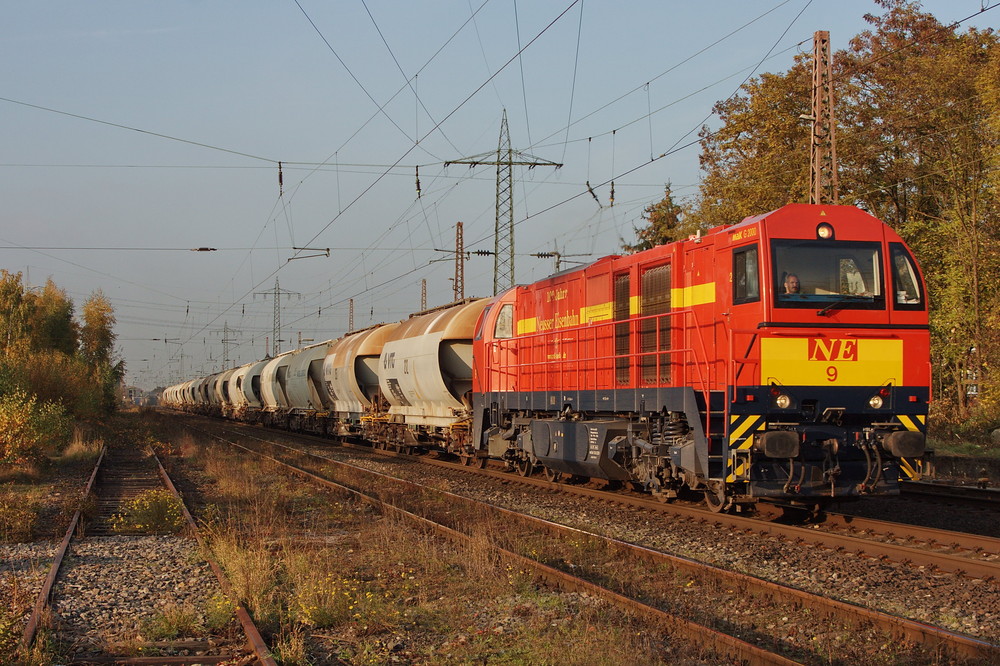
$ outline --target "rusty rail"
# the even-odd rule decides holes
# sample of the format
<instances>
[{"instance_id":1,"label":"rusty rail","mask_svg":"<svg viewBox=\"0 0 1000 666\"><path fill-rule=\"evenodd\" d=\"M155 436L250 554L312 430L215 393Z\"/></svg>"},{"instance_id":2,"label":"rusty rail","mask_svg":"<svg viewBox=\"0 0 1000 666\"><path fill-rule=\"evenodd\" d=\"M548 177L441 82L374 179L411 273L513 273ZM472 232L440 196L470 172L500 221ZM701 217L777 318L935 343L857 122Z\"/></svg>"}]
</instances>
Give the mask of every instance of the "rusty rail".
<instances>
[{"instance_id":1,"label":"rusty rail","mask_svg":"<svg viewBox=\"0 0 1000 666\"><path fill-rule=\"evenodd\" d=\"M82 509L78 509L72 518L68 529L56 552L48 574L40 591L27 624L21 638L20 647L21 651L27 651L33 642L43 613L49 602L51 594L57 575L81 516ZM82 499L86 499L92 491L107 450L106 446L101 452L85 488Z\"/></svg>"},{"instance_id":2,"label":"rusty rail","mask_svg":"<svg viewBox=\"0 0 1000 666\"><path fill-rule=\"evenodd\" d=\"M223 592L229 598L235 598L232 587L218 563L209 555L209 551L198 530L197 525L178 491L157 457L153 454L160 476L168 488L180 501L183 514L207 561L216 577ZM259 663L263 666L277 666L276 662L273 657L251 616L242 604L238 604L235 612L246 634L248 645L257 657Z\"/></svg>"},{"instance_id":3,"label":"rusty rail","mask_svg":"<svg viewBox=\"0 0 1000 666\"><path fill-rule=\"evenodd\" d=\"M512 520L532 523L563 537L581 534L611 542L623 552L647 561L666 564L702 576L708 576L743 589L751 589L789 604L808 607L849 622L861 623L869 622L899 638L916 642L926 646L941 647L960 657L974 659L1000 660L1000 645L924 623L829 598L692 560L671 555L494 506L484 505ZM800 527L762 522L758 520L712 513L703 510L664 504L647 499L611 494L605 491L554 484L550 482L487 471L489 475L514 483L526 482L600 497L604 500L632 505L636 504L673 513L679 510L695 518L715 522L735 519L734 524L745 530L749 524L764 533L789 535L795 538L817 537L832 548L859 550L858 544L872 543L894 553L904 553L903 559L913 558L915 553L925 553L935 561L953 562L962 572L979 571L976 560L890 544L880 544L855 537L824 533ZM272 445L362 473L379 477L413 489L426 487L270 441ZM429 489L455 502L483 505L475 500L445 491ZM983 570L995 575L1000 569L999 562L979 562ZM421 462L457 469L455 464L420 458ZM328 483L309 472L301 472ZM971 534L974 541L981 538ZM298 469L288 463L277 462Z\"/></svg>"},{"instance_id":4,"label":"rusty rail","mask_svg":"<svg viewBox=\"0 0 1000 666\"><path fill-rule=\"evenodd\" d=\"M686 639L727 658L752 666L776 665L789 666L798 662L702 624L696 623L620 594L596 584L494 545L504 558L534 572L537 577L558 588L582 591L620 606L637 616L680 633ZM320 485L348 493L367 503L411 521L451 540L468 543L473 539L469 535L381 500L362 491L336 482L289 463L213 434L205 433L232 446L273 462ZM359 471L397 481L401 480L345 465ZM444 493L450 497L472 502L467 498Z\"/></svg>"}]
</instances>

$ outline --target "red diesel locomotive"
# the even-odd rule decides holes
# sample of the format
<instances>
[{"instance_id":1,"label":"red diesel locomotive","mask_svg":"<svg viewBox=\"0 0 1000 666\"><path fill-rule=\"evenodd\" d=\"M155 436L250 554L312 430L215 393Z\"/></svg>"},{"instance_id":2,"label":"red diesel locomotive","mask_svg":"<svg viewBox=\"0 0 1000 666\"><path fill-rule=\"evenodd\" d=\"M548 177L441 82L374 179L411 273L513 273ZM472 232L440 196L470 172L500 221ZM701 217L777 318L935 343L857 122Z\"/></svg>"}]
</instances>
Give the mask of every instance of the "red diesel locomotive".
<instances>
[{"instance_id":1,"label":"red diesel locomotive","mask_svg":"<svg viewBox=\"0 0 1000 666\"><path fill-rule=\"evenodd\" d=\"M884 223L855 207L795 204L702 235L627 256L612 256L526 286L518 286L494 298L478 321L473 342L472 453L508 460L524 475L541 465L550 479L569 474L630 483L669 499L685 488L704 492L707 503L717 510L766 498L812 506L835 500L897 492L901 464L924 453L930 378L927 298L920 270L902 239Z\"/></svg>"}]
</instances>

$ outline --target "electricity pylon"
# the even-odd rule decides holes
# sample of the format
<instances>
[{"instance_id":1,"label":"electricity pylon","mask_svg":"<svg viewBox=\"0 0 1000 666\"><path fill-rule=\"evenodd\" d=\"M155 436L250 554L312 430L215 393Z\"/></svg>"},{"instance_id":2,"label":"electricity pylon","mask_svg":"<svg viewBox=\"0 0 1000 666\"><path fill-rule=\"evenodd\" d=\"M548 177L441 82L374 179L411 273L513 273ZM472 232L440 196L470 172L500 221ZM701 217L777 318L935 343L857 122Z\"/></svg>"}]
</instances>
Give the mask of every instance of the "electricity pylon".
<instances>
[{"instance_id":1,"label":"electricity pylon","mask_svg":"<svg viewBox=\"0 0 1000 666\"><path fill-rule=\"evenodd\" d=\"M511 148L506 111L504 108L497 153L487 153L452 161L444 162L446 167L451 164L465 164L470 166L493 165L497 167L496 190L496 210L494 264L494 295L514 286L515 281L514 268L514 217L513 194L513 166L525 166L532 168L539 166L549 166L561 169L562 164L545 160Z\"/></svg>"}]
</instances>

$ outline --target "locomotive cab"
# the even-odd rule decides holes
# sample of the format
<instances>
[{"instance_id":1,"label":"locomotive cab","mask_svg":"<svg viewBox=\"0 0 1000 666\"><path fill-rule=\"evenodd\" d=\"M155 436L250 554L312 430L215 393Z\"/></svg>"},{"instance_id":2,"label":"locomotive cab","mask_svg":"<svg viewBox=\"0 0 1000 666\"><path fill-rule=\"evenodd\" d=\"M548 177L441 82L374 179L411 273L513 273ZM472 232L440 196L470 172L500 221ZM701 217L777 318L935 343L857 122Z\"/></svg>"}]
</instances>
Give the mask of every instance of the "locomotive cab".
<instances>
[{"instance_id":1,"label":"locomotive cab","mask_svg":"<svg viewBox=\"0 0 1000 666\"><path fill-rule=\"evenodd\" d=\"M753 497L768 497L808 503L857 497L869 493L896 493L902 461L923 455L929 390L929 336L925 290L917 264L901 239L886 225L853 207L797 205L746 221L729 231L730 237L755 228L757 243L733 247L732 335L736 349L746 350L745 358L733 360L738 369L729 389L729 447L732 456L726 478L731 488ZM757 278L764 281L759 296L750 296L742 286ZM755 248L760 256L759 266L746 258Z\"/></svg>"}]
</instances>

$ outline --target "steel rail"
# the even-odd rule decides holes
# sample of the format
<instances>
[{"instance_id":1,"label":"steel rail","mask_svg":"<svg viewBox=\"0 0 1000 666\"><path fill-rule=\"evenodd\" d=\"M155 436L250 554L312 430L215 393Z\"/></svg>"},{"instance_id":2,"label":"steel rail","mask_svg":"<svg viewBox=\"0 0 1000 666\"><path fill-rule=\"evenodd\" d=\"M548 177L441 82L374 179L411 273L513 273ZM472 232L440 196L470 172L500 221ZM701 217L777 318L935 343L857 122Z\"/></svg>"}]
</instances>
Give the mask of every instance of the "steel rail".
<instances>
[{"instance_id":1,"label":"steel rail","mask_svg":"<svg viewBox=\"0 0 1000 666\"><path fill-rule=\"evenodd\" d=\"M544 529L562 538L580 535L602 540L624 553L641 560L671 566L686 572L713 579L752 593L777 599L783 603L810 608L853 624L871 623L896 637L934 648L943 648L960 657L975 659L997 659L1000 655L1000 646L989 642L928 624L822 596L693 560L665 553L627 542L530 516L461 496L362 468L275 442L267 443L378 479L386 479L410 489L429 490L447 498L451 504L462 503L468 506L485 507L503 516L508 521L516 521ZM236 446L284 465L320 482L343 486L288 463L241 445L232 443ZM515 477L503 475L507 480ZM362 492L348 488L352 492Z\"/></svg>"},{"instance_id":2,"label":"steel rail","mask_svg":"<svg viewBox=\"0 0 1000 666\"><path fill-rule=\"evenodd\" d=\"M20 650L26 653L33 642L44 611L48 605L54 584L63 560L81 517L82 507L74 513L69 526L55 554L48 574L39 593L20 642ZM103 447L85 488L82 499L86 499L92 491L96 481L98 473L107 451L107 447Z\"/></svg>"},{"instance_id":3,"label":"steel rail","mask_svg":"<svg viewBox=\"0 0 1000 666\"><path fill-rule=\"evenodd\" d=\"M980 505L996 509L1000 507L1000 491L995 488L979 488L979 487L921 481L900 481L900 489L904 494L923 497L929 497L941 500L952 500L963 503Z\"/></svg>"},{"instance_id":4,"label":"steel rail","mask_svg":"<svg viewBox=\"0 0 1000 666\"><path fill-rule=\"evenodd\" d=\"M182 512L191 530L201 549L203 556L210 566L217 579L224 594L231 599L235 598L231 585L222 569L209 553L209 549L201 536L194 519L172 481L154 452L153 457L156 462L160 476L173 495L180 501ZM238 604L235 612L243 628L250 648L256 656L261 666L277 666L276 662L248 611L242 604Z\"/></svg>"},{"instance_id":5,"label":"steel rail","mask_svg":"<svg viewBox=\"0 0 1000 666\"><path fill-rule=\"evenodd\" d=\"M611 493L606 490L554 482L539 478L525 477L491 469L480 469L431 458L343 442L344 446L392 457L402 458L470 474L487 476L512 485L523 485L551 492L588 497L604 502L627 505L702 522L708 522L735 530L748 531L817 544L831 550L840 550L879 559L884 558L917 566L927 566L941 571L994 582L1000 585L1000 560L980 559L919 548L914 546L883 542L867 538L809 527L763 521L759 519L710 511L674 503L666 503L643 496L620 493ZM928 542L955 545L972 553L1000 554L1000 540L950 531L915 526L912 532ZM288 436L302 437L330 445L330 440L306 433L286 432ZM910 525L883 523L896 529L876 530L896 536L901 529L909 530ZM856 519L857 524L875 527L875 522L867 519ZM256 427L240 423L228 424L252 430Z\"/></svg>"},{"instance_id":6,"label":"steel rail","mask_svg":"<svg viewBox=\"0 0 1000 666\"><path fill-rule=\"evenodd\" d=\"M703 522L708 522L738 530L747 530L769 535L815 543L832 550L842 550L895 561L928 566L947 572L1000 582L1000 560L986 560L939 552L807 527L763 521L759 519L713 512L693 507L661 502L643 497L610 493L604 490L558 483L536 478L516 476L506 472L460 468L470 474L481 474L500 479L512 484L520 484L552 491L596 498L606 502L625 504ZM988 538L938 530L933 540L942 543L989 543L993 548L997 545ZM412 456L422 462L456 470L458 465L438 460ZM928 537L936 531L931 528L915 528L914 532L920 532ZM896 530L909 529L906 525L885 523L896 526ZM976 546L967 549L976 552Z\"/></svg>"},{"instance_id":7,"label":"steel rail","mask_svg":"<svg viewBox=\"0 0 1000 666\"><path fill-rule=\"evenodd\" d=\"M534 572L538 577L557 588L583 592L621 606L636 615L681 634L686 639L725 657L753 666L773 665L790 666L798 662L702 624L696 623L620 594L604 587L494 545L495 550L508 560ZM321 485L348 493L372 505L405 518L451 540L468 544L473 539L470 535L416 514L367 494L361 490L330 480L295 465L211 433L201 431L209 436L286 468L296 474ZM324 462L332 462L367 474L384 475L323 458ZM394 481L405 481L386 476Z\"/></svg>"},{"instance_id":8,"label":"steel rail","mask_svg":"<svg viewBox=\"0 0 1000 666\"><path fill-rule=\"evenodd\" d=\"M83 509L78 509L72 518L68 529L54 556L52 565L40 591L18 647L22 654L26 654L35 638L43 614L49 603L56 579L70 544L80 522ZM182 665L199 664L219 664L232 661L233 655L222 655L135 657L113 656L90 656L85 659L85 663L105 663L139 665L146 664ZM175 496L181 500L182 510L200 544L202 544L196 525L174 486L159 461L154 454L159 470L160 477ZM93 490L107 452L107 447L103 448L87 483L83 497L88 497ZM248 640L262 666L276 666L276 662L268 654L266 659L261 657L262 653L257 651L251 632L247 630ZM256 642L263 646L263 642L251 621L251 627L256 636ZM206 557L218 577L221 573L216 564ZM227 582L220 578L220 585L228 595ZM242 609L237 609L238 617ZM71 659L68 663L78 663Z\"/></svg>"},{"instance_id":9,"label":"steel rail","mask_svg":"<svg viewBox=\"0 0 1000 666\"><path fill-rule=\"evenodd\" d=\"M974 534L887 521L844 514L829 512L819 525L854 532L871 531L887 537L923 542L933 547L943 547L975 553L992 555L1000 557L1000 538Z\"/></svg>"}]
</instances>

